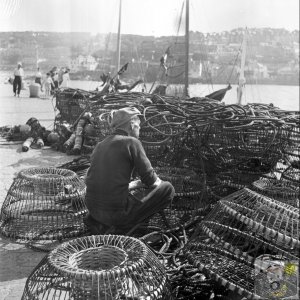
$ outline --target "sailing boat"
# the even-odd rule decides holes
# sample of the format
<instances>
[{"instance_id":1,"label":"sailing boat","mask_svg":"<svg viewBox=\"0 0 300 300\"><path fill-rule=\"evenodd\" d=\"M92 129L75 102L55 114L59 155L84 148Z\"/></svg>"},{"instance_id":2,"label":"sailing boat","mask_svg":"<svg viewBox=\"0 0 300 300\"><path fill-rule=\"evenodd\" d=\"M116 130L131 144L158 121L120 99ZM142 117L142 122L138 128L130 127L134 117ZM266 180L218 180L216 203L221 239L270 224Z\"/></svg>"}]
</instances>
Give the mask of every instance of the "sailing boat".
<instances>
[{"instance_id":1,"label":"sailing boat","mask_svg":"<svg viewBox=\"0 0 300 300\"><path fill-rule=\"evenodd\" d=\"M123 90L129 91L135 88L138 84L143 83L143 81L139 80L130 85L121 82L119 78L121 74L122 74L127 70L129 63L129 62L125 63L120 69L121 47L121 31L122 9L122 0L119 0L119 9L118 26L117 41L116 62L117 60L116 69L116 73L117 74L112 77L111 78L110 73L106 74L103 73L100 77L103 82L102 86L104 86L102 90L100 92L101 94L105 94L110 92L114 92L118 91Z\"/></svg>"},{"instance_id":2,"label":"sailing boat","mask_svg":"<svg viewBox=\"0 0 300 300\"><path fill-rule=\"evenodd\" d=\"M165 77L168 81L166 85L161 84L157 86L154 92L164 92L167 94L171 92L171 96L180 96L184 98L189 97L189 53L189 48L190 44L189 39L189 9L190 5L189 0L185 0L185 27L184 50L184 65L176 65L176 60L173 60L174 56L170 54L170 45L167 49L161 59L160 63L161 69L161 74L157 76L161 78ZM231 85L229 83L226 88L216 91L204 97L220 101L223 99L227 91L231 89ZM172 88L168 90L169 83L173 80L171 79L175 79L176 84L171 86ZM202 63L200 63L199 68L199 77L201 76L202 70ZM178 84L178 80L182 79L184 83L183 87ZM169 65L167 65L167 60L171 61Z\"/></svg>"}]
</instances>

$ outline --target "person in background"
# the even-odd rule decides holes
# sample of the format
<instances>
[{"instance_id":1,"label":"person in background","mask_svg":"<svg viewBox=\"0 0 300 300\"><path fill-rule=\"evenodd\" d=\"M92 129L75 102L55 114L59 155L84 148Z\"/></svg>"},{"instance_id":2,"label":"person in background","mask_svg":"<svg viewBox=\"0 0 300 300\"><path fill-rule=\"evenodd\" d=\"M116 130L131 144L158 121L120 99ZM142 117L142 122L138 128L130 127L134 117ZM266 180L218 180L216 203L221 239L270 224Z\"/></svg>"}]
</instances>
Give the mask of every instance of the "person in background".
<instances>
[{"instance_id":1,"label":"person in background","mask_svg":"<svg viewBox=\"0 0 300 300\"><path fill-rule=\"evenodd\" d=\"M62 77L63 80L60 86L61 87L69 87L70 78L69 75L69 69L66 69Z\"/></svg>"},{"instance_id":2,"label":"person in background","mask_svg":"<svg viewBox=\"0 0 300 300\"><path fill-rule=\"evenodd\" d=\"M57 89L58 89L59 85L58 73L59 72L55 71L53 76L54 88Z\"/></svg>"},{"instance_id":3,"label":"person in background","mask_svg":"<svg viewBox=\"0 0 300 300\"><path fill-rule=\"evenodd\" d=\"M40 84L41 88L41 91L43 91L42 86L42 72L41 74L40 69L38 66L37 71L35 75L35 83Z\"/></svg>"},{"instance_id":4,"label":"person in background","mask_svg":"<svg viewBox=\"0 0 300 300\"><path fill-rule=\"evenodd\" d=\"M54 85L52 78L50 73L47 73L46 76L47 76L44 82L45 92L46 96L51 96L51 91Z\"/></svg>"},{"instance_id":5,"label":"person in background","mask_svg":"<svg viewBox=\"0 0 300 300\"><path fill-rule=\"evenodd\" d=\"M24 76L24 71L21 63L18 63L17 67L14 71L14 75L13 88L14 96L18 95L17 96L19 97L20 96L20 92L22 87L22 83Z\"/></svg>"},{"instance_id":6,"label":"person in background","mask_svg":"<svg viewBox=\"0 0 300 300\"><path fill-rule=\"evenodd\" d=\"M65 71L65 68L62 67L62 69L61 67L58 73L58 82L59 86L62 84L63 80L63 75Z\"/></svg>"},{"instance_id":7,"label":"person in background","mask_svg":"<svg viewBox=\"0 0 300 300\"><path fill-rule=\"evenodd\" d=\"M175 191L171 183L163 181L156 174L139 140L140 122L139 116L140 112L135 107L126 107L112 112L112 120L109 126L114 130L113 134L107 137L96 146L91 156L91 164L86 176L86 180L87 191L85 200L89 213L85 221L92 234L102 234L109 228L113 226L116 234L122 234L126 233L134 226L145 220L154 214L161 211L171 204ZM130 181L135 173L139 174L140 180Z\"/></svg>"}]
</instances>

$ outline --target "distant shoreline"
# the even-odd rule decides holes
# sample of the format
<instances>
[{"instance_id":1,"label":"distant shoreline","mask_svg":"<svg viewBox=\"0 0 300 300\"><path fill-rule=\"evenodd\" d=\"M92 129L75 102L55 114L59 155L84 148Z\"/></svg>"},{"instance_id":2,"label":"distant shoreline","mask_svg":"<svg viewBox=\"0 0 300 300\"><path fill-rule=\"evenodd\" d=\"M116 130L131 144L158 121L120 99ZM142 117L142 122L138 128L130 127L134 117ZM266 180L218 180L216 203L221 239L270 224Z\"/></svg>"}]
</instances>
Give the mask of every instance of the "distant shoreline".
<instances>
[{"instance_id":1,"label":"distant shoreline","mask_svg":"<svg viewBox=\"0 0 300 300\"><path fill-rule=\"evenodd\" d=\"M295 86L299 86L299 75L298 77L294 77L282 79L261 79L257 80L251 79L247 79L246 84L253 85L272 85ZM94 74L90 72L84 72L76 72L70 73L71 80L88 81L92 81L102 83L99 77L100 72L95 72ZM189 83L192 84L210 84L210 82L206 82L200 79L196 78L190 78ZM10 73L6 70L0 70L0 75L3 79L12 76L13 70ZM31 69L30 75L25 76L25 81L34 81L35 77ZM125 82L133 82L140 78L134 78L124 77L120 79ZM222 84L227 85L228 83L227 81L217 80L212 79L213 84ZM154 83L151 81L144 81L148 84ZM172 84L184 84L179 82L177 83L169 83ZM229 82L232 84L238 84L235 82Z\"/></svg>"}]
</instances>

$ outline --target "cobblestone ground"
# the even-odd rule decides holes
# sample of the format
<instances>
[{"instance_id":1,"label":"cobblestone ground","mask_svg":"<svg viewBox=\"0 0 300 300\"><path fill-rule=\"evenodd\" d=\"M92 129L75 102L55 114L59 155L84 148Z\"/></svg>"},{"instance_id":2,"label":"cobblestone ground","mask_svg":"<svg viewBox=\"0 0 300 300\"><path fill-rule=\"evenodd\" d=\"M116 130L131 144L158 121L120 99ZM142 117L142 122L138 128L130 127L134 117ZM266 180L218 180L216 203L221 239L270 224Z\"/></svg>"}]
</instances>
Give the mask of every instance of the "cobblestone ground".
<instances>
[{"instance_id":1,"label":"cobblestone ground","mask_svg":"<svg viewBox=\"0 0 300 300\"><path fill-rule=\"evenodd\" d=\"M0 237L0 300L20 300L22 295L26 279L33 269L40 261L44 257L45 253L41 252L37 252L25 247L23 243L17 243L6 238ZM57 166L74 159L74 158L48 148L40 149L31 149L27 152L21 152L21 144L12 144L1 141L0 144L0 207L1 207L6 196L7 192L13 181L13 178L17 175L20 170L32 167L46 167Z\"/></svg>"}]
</instances>

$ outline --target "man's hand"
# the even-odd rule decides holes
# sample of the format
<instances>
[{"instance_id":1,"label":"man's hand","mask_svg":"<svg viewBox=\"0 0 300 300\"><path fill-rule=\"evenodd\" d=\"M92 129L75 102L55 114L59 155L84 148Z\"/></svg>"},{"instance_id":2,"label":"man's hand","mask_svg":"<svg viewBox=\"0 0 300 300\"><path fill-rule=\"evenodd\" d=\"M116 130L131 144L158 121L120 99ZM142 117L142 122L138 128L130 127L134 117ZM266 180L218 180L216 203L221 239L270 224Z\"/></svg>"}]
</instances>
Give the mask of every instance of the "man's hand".
<instances>
[{"instance_id":1,"label":"man's hand","mask_svg":"<svg viewBox=\"0 0 300 300\"><path fill-rule=\"evenodd\" d=\"M134 180L136 181L131 181L129 184L129 188L128 186L129 191L132 190L142 187L146 187L145 186L141 181L142 180Z\"/></svg>"},{"instance_id":2,"label":"man's hand","mask_svg":"<svg viewBox=\"0 0 300 300\"><path fill-rule=\"evenodd\" d=\"M151 187L151 188L156 187L160 185L162 181L161 180L158 176L157 179Z\"/></svg>"}]
</instances>

